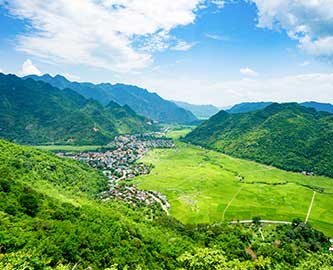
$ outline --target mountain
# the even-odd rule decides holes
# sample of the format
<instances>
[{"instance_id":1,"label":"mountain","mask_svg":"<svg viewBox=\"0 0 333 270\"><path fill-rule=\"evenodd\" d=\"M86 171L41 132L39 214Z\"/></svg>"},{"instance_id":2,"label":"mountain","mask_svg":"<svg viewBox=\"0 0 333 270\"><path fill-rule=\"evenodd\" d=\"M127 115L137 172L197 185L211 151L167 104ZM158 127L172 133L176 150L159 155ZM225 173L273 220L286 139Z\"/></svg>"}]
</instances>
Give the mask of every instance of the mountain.
<instances>
[{"instance_id":1,"label":"mountain","mask_svg":"<svg viewBox=\"0 0 333 270\"><path fill-rule=\"evenodd\" d=\"M38 81L39 80L47 82L53 86L62 89L68 88L73 90L85 97L94 99L100 102L101 104L106 105L111 101L113 101L123 106L127 105L137 113L155 121L163 123L190 123L197 120L195 116L191 112L177 106L177 105L170 101L165 100L155 93L150 93L145 89L130 85L120 84L101 83L101 84L84 83L72 82L68 80L63 76L57 75L53 77L47 74L42 76L31 75L24 78L30 78Z\"/></svg>"},{"instance_id":2,"label":"mountain","mask_svg":"<svg viewBox=\"0 0 333 270\"><path fill-rule=\"evenodd\" d=\"M234 105L231 109L227 109L226 111L230 113L241 113L253 111L261 109L263 109L268 106L272 104L272 102L252 102L248 103L242 103ZM321 103L312 101L310 102L304 102L299 104L306 107L317 109L315 110L319 111L328 112L332 114L333 114L333 105L328 103Z\"/></svg>"},{"instance_id":3,"label":"mountain","mask_svg":"<svg viewBox=\"0 0 333 270\"><path fill-rule=\"evenodd\" d=\"M333 261L327 251L330 245L327 238L308 224L295 220L292 225L274 226L262 230L265 240L258 236L258 225L252 226L217 224L213 226L186 226L166 214L156 206L147 207L129 205L117 200L102 202L97 194L107 189L107 178L100 172L83 163L70 159L61 159L49 153L0 140L0 245L1 249L0 260L0 269L16 270L31 269L60 270L71 269L82 270L87 269L116 270L129 269L155 270L192 269L226 269L230 270L243 269L329 269ZM259 259L249 256L249 251Z\"/></svg>"},{"instance_id":4,"label":"mountain","mask_svg":"<svg viewBox=\"0 0 333 270\"><path fill-rule=\"evenodd\" d=\"M318 111L328 112L332 114L333 114L333 105L328 103L321 103L312 101L310 102L305 102L300 104L303 106L313 108L317 110Z\"/></svg>"},{"instance_id":5,"label":"mountain","mask_svg":"<svg viewBox=\"0 0 333 270\"><path fill-rule=\"evenodd\" d=\"M322 175L333 176L333 115L325 112L318 112L312 108L307 108L296 103L284 104L278 104L274 103L261 110L239 114L232 114L222 111L211 118L186 136L185 140L192 143L217 150L233 156L253 160L280 168L299 172L303 171L312 172Z\"/></svg>"},{"instance_id":6,"label":"mountain","mask_svg":"<svg viewBox=\"0 0 333 270\"><path fill-rule=\"evenodd\" d=\"M209 118L218 112L219 112L220 109L212 105L196 105L184 102L178 101L173 101L176 105L189 111L193 113L197 118L202 119L207 119Z\"/></svg>"},{"instance_id":7,"label":"mountain","mask_svg":"<svg viewBox=\"0 0 333 270\"><path fill-rule=\"evenodd\" d=\"M79 144L104 144L109 142L115 136L121 133L133 133L142 132L150 128L145 118L137 115L127 106L123 107L111 101L106 107L93 100L88 100L74 91L69 89L63 90L53 87L49 84L41 81L36 81L29 79L24 80L13 75L6 75L0 74L0 137L12 140L16 142L27 144L47 144L51 143L60 144L72 143Z\"/></svg>"},{"instance_id":8,"label":"mountain","mask_svg":"<svg viewBox=\"0 0 333 270\"><path fill-rule=\"evenodd\" d=\"M230 113L243 113L258 110L262 109L272 104L272 102L245 102L247 103L242 103L234 105L233 107L227 110L226 111Z\"/></svg>"}]
</instances>

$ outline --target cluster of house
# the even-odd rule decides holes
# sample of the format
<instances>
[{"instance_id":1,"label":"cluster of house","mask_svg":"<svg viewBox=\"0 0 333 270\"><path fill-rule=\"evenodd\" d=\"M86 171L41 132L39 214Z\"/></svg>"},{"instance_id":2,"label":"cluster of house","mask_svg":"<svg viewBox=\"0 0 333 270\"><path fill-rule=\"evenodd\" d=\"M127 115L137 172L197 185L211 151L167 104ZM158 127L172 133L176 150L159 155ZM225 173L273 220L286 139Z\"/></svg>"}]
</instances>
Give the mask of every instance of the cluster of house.
<instances>
[{"instance_id":1,"label":"cluster of house","mask_svg":"<svg viewBox=\"0 0 333 270\"><path fill-rule=\"evenodd\" d=\"M300 173L306 176L314 176L316 175L312 172L303 171Z\"/></svg>"},{"instance_id":2,"label":"cluster of house","mask_svg":"<svg viewBox=\"0 0 333 270\"><path fill-rule=\"evenodd\" d=\"M159 203L162 209L168 209L170 206L165 196L157 192L141 190L134 185L118 184L109 183L109 190L103 192L98 195L102 201L108 201L113 199L120 200L125 201L123 202L129 203L135 206L142 205L146 205L151 206Z\"/></svg>"},{"instance_id":3,"label":"cluster of house","mask_svg":"<svg viewBox=\"0 0 333 270\"><path fill-rule=\"evenodd\" d=\"M153 167L152 164L144 164L137 161L145 155L151 148L171 148L175 147L174 143L171 139L165 138L163 133L148 133L150 134L127 135L118 136L110 143L105 151L94 152L92 151L76 153L57 153L61 157L71 158L85 162L94 167L102 171L109 179L108 184L110 188L106 191L101 193L100 196L103 201L107 201L113 199L121 200L135 205L142 204L151 205L157 203L161 205L162 209L168 209L169 205L165 196L156 192L140 190L136 186L127 184L126 181L130 180L136 176L141 175L149 174Z\"/></svg>"}]
</instances>

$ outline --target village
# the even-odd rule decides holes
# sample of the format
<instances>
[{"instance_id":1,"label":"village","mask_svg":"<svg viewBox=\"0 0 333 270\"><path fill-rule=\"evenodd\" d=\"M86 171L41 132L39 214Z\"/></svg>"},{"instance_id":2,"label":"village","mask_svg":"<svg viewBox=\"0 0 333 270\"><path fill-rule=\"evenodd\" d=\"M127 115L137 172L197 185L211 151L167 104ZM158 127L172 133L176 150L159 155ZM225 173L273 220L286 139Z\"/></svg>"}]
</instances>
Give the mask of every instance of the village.
<instances>
[{"instance_id":1,"label":"village","mask_svg":"<svg viewBox=\"0 0 333 270\"><path fill-rule=\"evenodd\" d=\"M146 205L150 206L159 204L164 211L168 213L169 204L165 196L157 192L141 190L128 181L137 176L149 174L154 165L146 164L138 161L151 149L158 148L171 148L175 147L173 140L165 137L164 133L158 132L145 134L126 135L117 136L113 141L108 144L105 150L80 152L79 153L71 152L63 152L56 154L60 157L65 158L70 158L88 163L89 165L102 171L108 178L108 190L102 192L98 195L102 201L117 200L121 200L134 206L141 205Z\"/></svg>"}]
</instances>

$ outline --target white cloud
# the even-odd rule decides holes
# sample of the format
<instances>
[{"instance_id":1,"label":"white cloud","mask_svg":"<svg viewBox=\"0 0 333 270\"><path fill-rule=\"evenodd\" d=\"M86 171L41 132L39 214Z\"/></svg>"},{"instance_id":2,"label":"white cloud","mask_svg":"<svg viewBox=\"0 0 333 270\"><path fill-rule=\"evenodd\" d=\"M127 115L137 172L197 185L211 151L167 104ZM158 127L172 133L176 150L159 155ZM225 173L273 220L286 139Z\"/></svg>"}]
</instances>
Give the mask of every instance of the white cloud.
<instances>
[{"instance_id":1,"label":"white cloud","mask_svg":"<svg viewBox=\"0 0 333 270\"><path fill-rule=\"evenodd\" d=\"M219 8L223 8L225 4L225 1L223 0L212 0L212 4L214 4Z\"/></svg>"},{"instance_id":2,"label":"white cloud","mask_svg":"<svg viewBox=\"0 0 333 270\"><path fill-rule=\"evenodd\" d=\"M333 0L250 0L257 4L259 17L258 26L273 29L285 29L291 38L299 41L299 47L309 54L320 57L332 58L333 54Z\"/></svg>"},{"instance_id":3,"label":"white cloud","mask_svg":"<svg viewBox=\"0 0 333 270\"><path fill-rule=\"evenodd\" d=\"M0 67L0 73L4 73L4 72Z\"/></svg>"},{"instance_id":4,"label":"white cloud","mask_svg":"<svg viewBox=\"0 0 333 270\"><path fill-rule=\"evenodd\" d=\"M27 59L22 65L22 67L18 74L21 76L33 75L37 75L39 76L43 74L35 65L33 65L32 61L29 59Z\"/></svg>"},{"instance_id":5,"label":"white cloud","mask_svg":"<svg viewBox=\"0 0 333 270\"><path fill-rule=\"evenodd\" d=\"M81 77L73 74L67 73L62 73L60 74L69 80L72 81L80 81L81 78L79 78Z\"/></svg>"},{"instance_id":6,"label":"white cloud","mask_svg":"<svg viewBox=\"0 0 333 270\"><path fill-rule=\"evenodd\" d=\"M163 50L169 48L170 31L178 26L182 26L194 23L196 16L196 11L211 0L179 0L175 1L165 0L74 0L70 1L64 0L55 0L51 2L43 0L12 0L7 2L6 6L12 15L30 23L29 32L18 37L18 49L29 54L52 62L74 64L82 64L110 69L116 71L127 71L133 69L143 68L150 64L153 60L151 52L155 50ZM175 48L189 49L190 45L181 40ZM141 48L137 44L150 44L150 49L145 46ZM221 6L221 1L212 1Z\"/></svg>"},{"instance_id":7,"label":"white cloud","mask_svg":"<svg viewBox=\"0 0 333 270\"><path fill-rule=\"evenodd\" d=\"M206 33L205 36L212 39L220 41L230 41L233 39L227 36L225 36L214 34L212 34Z\"/></svg>"},{"instance_id":8,"label":"white cloud","mask_svg":"<svg viewBox=\"0 0 333 270\"><path fill-rule=\"evenodd\" d=\"M172 47L171 46L171 50L180 51L187 51L194 47L197 44L195 43L188 43L184 41L178 41L176 45Z\"/></svg>"},{"instance_id":9,"label":"white cloud","mask_svg":"<svg viewBox=\"0 0 333 270\"><path fill-rule=\"evenodd\" d=\"M305 61L301 63L300 62L299 66L304 67L308 66L312 63L309 61Z\"/></svg>"},{"instance_id":10,"label":"white cloud","mask_svg":"<svg viewBox=\"0 0 333 270\"><path fill-rule=\"evenodd\" d=\"M246 76L258 76L259 74L259 73L255 71L248 67L244 68L242 68L240 69L240 73Z\"/></svg>"},{"instance_id":11,"label":"white cloud","mask_svg":"<svg viewBox=\"0 0 333 270\"><path fill-rule=\"evenodd\" d=\"M333 73L316 73L312 74L304 74L266 79L251 79L247 78L239 80L223 81L213 83L209 81L197 79L181 77L159 78L140 78L130 82L135 84L157 92L162 96L168 99L187 101L196 104L214 104L218 106L226 106L242 102L257 101L294 102L298 102L314 100L321 102L328 102L333 103Z\"/></svg>"}]
</instances>

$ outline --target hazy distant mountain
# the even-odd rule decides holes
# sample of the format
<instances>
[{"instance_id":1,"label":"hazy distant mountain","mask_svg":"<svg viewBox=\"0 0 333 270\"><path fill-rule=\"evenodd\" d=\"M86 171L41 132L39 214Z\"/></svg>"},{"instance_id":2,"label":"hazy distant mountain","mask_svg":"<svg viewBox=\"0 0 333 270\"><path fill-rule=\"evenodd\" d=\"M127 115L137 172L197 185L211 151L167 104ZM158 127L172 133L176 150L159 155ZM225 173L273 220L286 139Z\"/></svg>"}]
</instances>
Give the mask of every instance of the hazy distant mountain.
<instances>
[{"instance_id":1,"label":"hazy distant mountain","mask_svg":"<svg viewBox=\"0 0 333 270\"><path fill-rule=\"evenodd\" d=\"M227 112L232 113L243 113L257 110L262 109L272 104L272 102L251 102L247 103L242 103L234 105L231 109L226 110ZM318 111L333 113L333 105L328 103L322 103L311 101L312 102L307 102L299 103L300 105L316 109Z\"/></svg>"},{"instance_id":2,"label":"hazy distant mountain","mask_svg":"<svg viewBox=\"0 0 333 270\"><path fill-rule=\"evenodd\" d=\"M113 102L110 103L105 107L96 101L92 100L88 100L76 92L69 89L61 90L45 82L28 79L24 80L13 75L4 75L0 73L0 137L12 140L19 143L34 144L45 144L49 143L64 144L68 143L83 144L104 144L109 142L115 136L121 133L132 133L143 132L150 128L145 117L139 116L127 107L123 107Z\"/></svg>"},{"instance_id":3,"label":"hazy distant mountain","mask_svg":"<svg viewBox=\"0 0 333 270\"><path fill-rule=\"evenodd\" d=\"M312 108L307 108L296 103L282 104L274 103L263 109L245 113L232 114L224 111L222 111L212 117L185 137L186 141L206 147L221 151L227 154L242 158L250 159L270 165L289 170L296 171L306 171L333 177L333 124L333 115L326 112L319 112Z\"/></svg>"},{"instance_id":4,"label":"hazy distant mountain","mask_svg":"<svg viewBox=\"0 0 333 270\"><path fill-rule=\"evenodd\" d=\"M227 112L232 113L243 113L258 110L262 109L272 104L272 102L245 102L247 103L242 103L234 105L233 107L227 110Z\"/></svg>"},{"instance_id":5,"label":"hazy distant mountain","mask_svg":"<svg viewBox=\"0 0 333 270\"><path fill-rule=\"evenodd\" d=\"M306 107L310 107L316 109L317 111L321 111L328 112L332 114L333 114L333 105L328 103L322 103L316 102L310 101L312 102L305 102L300 104Z\"/></svg>"},{"instance_id":6,"label":"hazy distant mountain","mask_svg":"<svg viewBox=\"0 0 333 270\"><path fill-rule=\"evenodd\" d=\"M219 112L220 109L212 105L196 105L184 102L178 101L173 101L174 103L180 107L192 112L197 118L202 119L207 119L209 118L218 112Z\"/></svg>"},{"instance_id":7,"label":"hazy distant mountain","mask_svg":"<svg viewBox=\"0 0 333 270\"><path fill-rule=\"evenodd\" d=\"M188 123L198 120L191 112L177 106L177 105L170 101L165 100L155 93L151 93L144 89L131 85L103 83L99 84L85 83L71 82L64 77L59 75L53 77L47 74L45 75L41 76L31 75L24 78L31 78L35 80L41 80L61 89L69 88L77 92L85 97L94 99L100 102L101 104L106 105L111 101L113 101L121 105L127 105L137 113L149 118L150 119L164 123Z\"/></svg>"}]
</instances>

